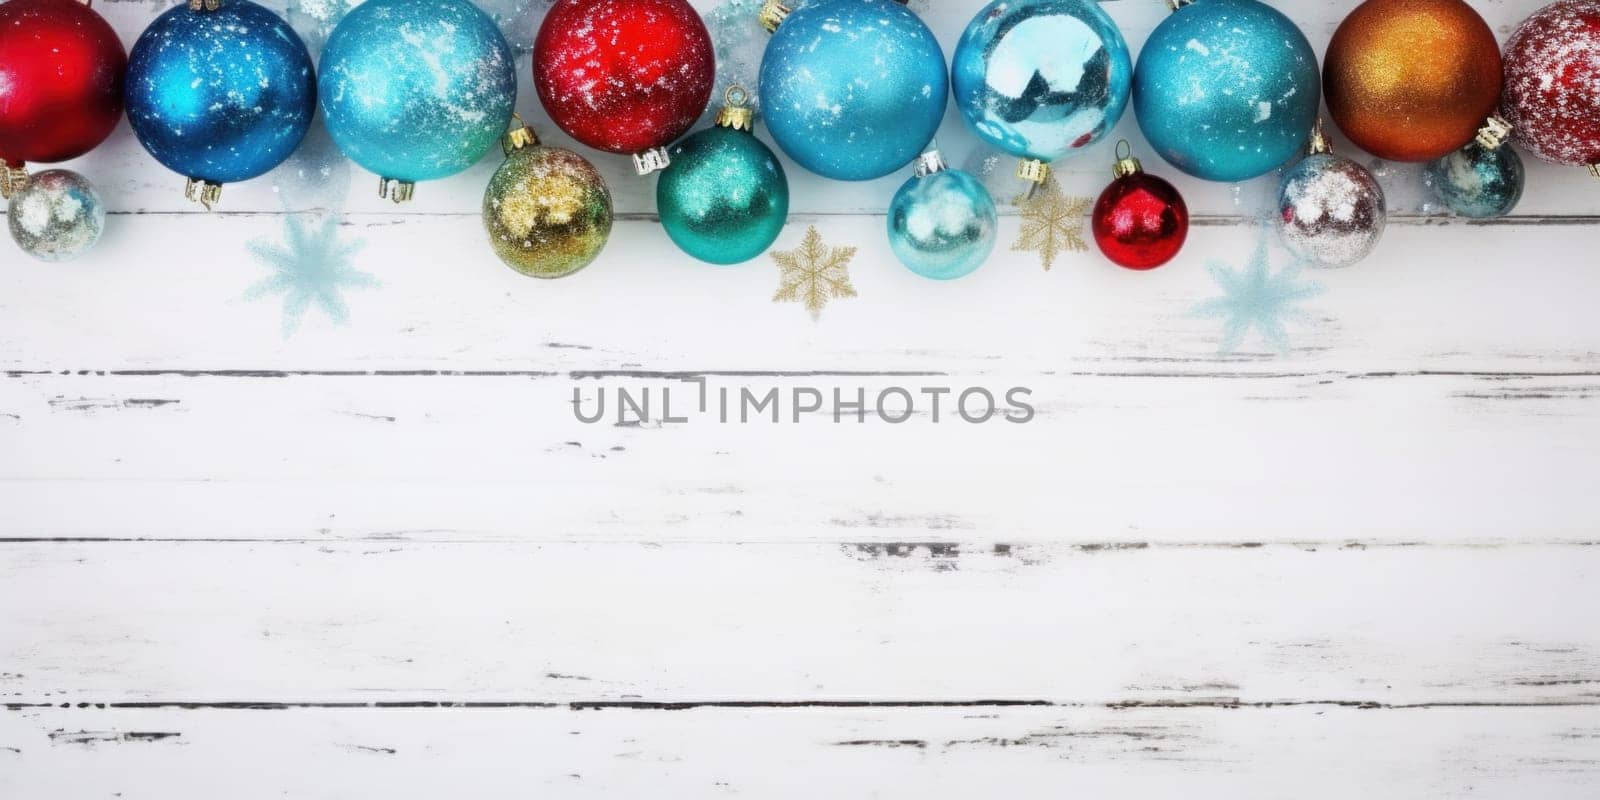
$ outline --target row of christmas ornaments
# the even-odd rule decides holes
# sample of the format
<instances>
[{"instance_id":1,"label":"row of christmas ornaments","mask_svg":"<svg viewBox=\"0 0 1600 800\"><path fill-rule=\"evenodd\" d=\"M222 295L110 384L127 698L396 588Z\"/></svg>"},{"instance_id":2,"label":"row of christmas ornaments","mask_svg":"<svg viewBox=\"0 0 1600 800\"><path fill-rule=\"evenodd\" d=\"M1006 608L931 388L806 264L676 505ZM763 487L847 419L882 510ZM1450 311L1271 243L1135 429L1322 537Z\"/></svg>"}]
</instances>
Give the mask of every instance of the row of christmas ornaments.
<instances>
[{"instance_id":1,"label":"row of christmas ornaments","mask_svg":"<svg viewBox=\"0 0 1600 800\"><path fill-rule=\"evenodd\" d=\"M915 163L915 174L890 203L892 249L912 270L939 279L965 275L984 261L993 243L994 206L982 184L924 151L939 125L950 84L967 122L983 141L1019 158L1018 176L1046 183L1050 164L1105 138L1131 100L1144 135L1170 164L1201 179L1238 182L1271 172L1303 151L1325 86L1333 119L1353 142L1386 159L1425 162L1445 201L1462 214L1490 215L1507 212L1521 190L1520 161L1503 143L1508 133L1541 159L1570 164L1600 163L1600 98L1591 91L1600 43L1600 0L1561 0L1535 13L1511 36L1505 65L1488 25L1462 0L1366 0L1336 31L1321 76L1309 43L1289 18L1256 0L1173 0L1174 13L1154 31L1134 68L1116 24L1091 0L996 1L978 13L961 38L948 76L939 43L915 14L891 0L816 0L792 13L775 1L762 8L762 23L774 32L761 66L761 104L774 140L796 163L827 178L867 181ZM127 113L139 140L161 163L189 178L187 193L210 207L226 183L258 176L289 157L308 128L319 96L331 136L346 156L381 176L380 193L403 202L418 182L455 174L478 160L506 130L516 89L510 50L490 19L465 0L370 0L349 13L330 36L318 77L303 44L282 19L248 0L194 0L159 17L140 37L127 64ZM684 0L559 0L544 20L535 46L534 81L555 124L587 147L632 155L640 174L665 168L657 190L662 221L675 242L701 260L727 264L754 257L771 244L786 217L788 187L779 162L749 132L753 114L732 96L716 127L664 149L690 127L708 102L715 63L706 27ZM36 241L52 239L35 206L69 208L91 190L66 172L30 182L20 164L74 158L103 141L121 112L123 59L120 43L99 15L72 0L11 0L0 8L11 102L0 116L1 188L23 191L10 216ZM610 232L610 196L593 166L571 151L543 147L521 125L503 140L509 157L485 192L484 219L497 253L520 272L543 277L567 275L592 261ZM1284 240L1313 263L1335 267L1361 258L1382 230L1383 192L1364 167L1329 154L1319 135L1312 154L1282 178ZM1116 263L1144 269L1167 261L1182 244L1187 214L1171 185L1121 158L1095 212L1096 240ZM57 237L57 253L72 250L72 237Z\"/></svg>"}]
</instances>

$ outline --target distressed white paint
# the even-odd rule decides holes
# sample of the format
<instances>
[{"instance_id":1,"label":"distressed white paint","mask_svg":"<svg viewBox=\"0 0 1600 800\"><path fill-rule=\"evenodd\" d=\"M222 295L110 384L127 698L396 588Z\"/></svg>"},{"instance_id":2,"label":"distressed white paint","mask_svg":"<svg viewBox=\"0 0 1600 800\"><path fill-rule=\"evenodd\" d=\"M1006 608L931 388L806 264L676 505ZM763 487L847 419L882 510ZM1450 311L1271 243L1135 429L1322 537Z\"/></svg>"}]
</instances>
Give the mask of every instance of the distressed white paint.
<instances>
[{"instance_id":1,"label":"distressed white paint","mask_svg":"<svg viewBox=\"0 0 1600 800\"><path fill-rule=\"evenodd\" d=\"M102 247L75 265L39 265L0 249L0 747L0 798L251 797L625 796L1588 797L1600 779L1600 520L1593 489L1600 460L1597 185L1581 173L1535 164L1518 218L1485 227L1420 215L1413 168L1382 172L1399 215L1374 258L1352 270L1313 275L1327 287L1287 354L1218 355L1215 323L1186 313L1215 290L1204 265L1243 259L1270 179L1235 188L1178 181L1202 219L1181 259L1151 274L1124 273L1089 254L1067 254L1046 274L1029 255L1006 252L1018 222L1006 218L994 263L954 285L917 280L891 260L877 215L901 178L829 185L791 169L797 215L777 246L794 247L808 223L860 251L851 270L860 298L831 304L820 320L768 301L778 282L769 261L713 270L677 254L648 216L652 183L597 155L625 216L600 263L559 283L530 282L499 266L482 246L475 209L493 157L459 178L423 185L413 207L380 204L357 168L343 235L368 241L360 260L385 286L351 294L348 326L312 316L286 340L275 303L239 299L264 272L243 246L283 232L272 179L227 188L223 214L198 214L124 131L77 166L101 184L113 211ZM693 399L698 379L715 388L1031 387L1032 423L843 422L582 424L570 413L571 392L627 387ZM1108 146L1059 167L1067 191L1092 195L1107 181ZM1353 2L1286 6L1319 48ZM1163 12L1156 0L1107 3L1136 48ZM160 7L116 1L102 7L129 43ZM1539 0L1475 2L1503 37ZM925 10L948 50L975 3ZM940 142L955 164L973 147L952 109ZM520 108L548 140L562 142L526 91ZM1143 147L1130 116L1121 126L1151 170L1175 176Z\"/></svg>"}]
</instances>

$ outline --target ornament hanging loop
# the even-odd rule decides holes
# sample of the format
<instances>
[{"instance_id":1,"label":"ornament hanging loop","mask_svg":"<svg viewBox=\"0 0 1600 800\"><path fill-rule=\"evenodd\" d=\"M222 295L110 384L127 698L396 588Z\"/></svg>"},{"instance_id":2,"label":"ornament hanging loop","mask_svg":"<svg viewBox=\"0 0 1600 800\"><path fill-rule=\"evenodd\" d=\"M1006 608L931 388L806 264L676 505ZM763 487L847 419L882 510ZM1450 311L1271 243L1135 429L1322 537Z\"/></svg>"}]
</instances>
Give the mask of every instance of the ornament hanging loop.
<instances>
[{"instance_id":1,"label":"ornament hanging loop","mask_svg":"<svg viewBox=\"0 0 1600 800\"><path fill-rule=\"evenodd\" d=\"M1114 179L1119 179L1142 172L1142 166L1138 159L1134 158L1131 153L1131 144L1124 139L1118 142L1115 148L1115 159L1112 170Z\"/></svg>"},{"instance_id":2,"label":"ornament hanging loop","mask_svg":"<svg viewBox=\"0 0 1600 800\"><path fill-rule=\"evenodd\" d=\"M187 178L184 193L186 198L192 202L200 203L207 211L213 210L213 205L220 201L222 185L193 177Z\"/></svg>"},{"instance_id":3,"label":"ornament hanging loop","mask_svg":"<svg viewBox=\"0 0 1600 800\"><path fill-rule=\"evenodd\" d=\"M1308 145L1308 152L1313 155L1320 154L1328 154L1332 152L1332 145L1324 133L1322 117L1318 117L1310 137Z\"/></svg>"},{"instance_id":4,"label":"ornament hanging loop","mask_svg":"<svg viewBox=\"0 0 1600 800\"><path fill-rule=\"evenodd\" d=\"M384 177L380 177L378 195L380 199L389 199L394 203L399 204L409 202L413 197L415 186L414 182Z\"/></svg>"},{"instance_id":5,"label":"ornament hanging loop","mask_svg":"<svg viewBox=\"0 0 1600 800\"><path fill-rule=\"evenodd\" d=\"M221 4L221 0L188 0L187 4L190 11L194 12L207 11L213 12L219 10Z\"/></svg>"},{"instance_id":6,"label":"ornament hanging loop","mask_svg":"<svg viewBox=\"0 0 1600 800\"><path fill-rule=\"evenodd\" d=\"M748 92L741 86L735 84L729 86L724 94L724 105L719 111L715 120L717 126L749 132L753 130L754 111L747 106Z\"/></svg>"},{"instance_id":7,"label":"ornament hanging loop","mask_svg":"<svg viewBox=\"0 0 1600 800\"><path fill-rule=\"evenodd\" d=\"M913 163L913 170L915 177L922 178L946 170L947 166L939 151L935 148L926 151L919 155Z\"/></svg>"},{"instance_id":8,"label":"ornament hanging loop","mask_svg":"<svg viewBox=\"0 0 1600 800\"><path fill-rule=\"evenodd\" d=\"M668 167L671 163L670 157L666 148L658 146L632 155L633 160L637 175L643 176Z\"/></svg>"},{"instance_id":9,"label":"ornament hanging loop","mask_svg":"<svg viewBox=\"0 0 1600 800\"><path fill-rule=\"evenodd\" d=\"M1050 168L1045 162L1035 159L1027 159L1018 161L1015 173L1017 177L1037 185L1042 184L1049 178Z\"/></svg>"},{"instance_id":10,"label":"ornament hanging loop","mask_svg":"<svg viewBox=\"0 0 1600 800\"><path fill-rule=\"evenodd\" d=\"M758 14L758 23L769 33L775 32L784 19L791 13L792 9L778 0L765 0Z\"/></svg>"},{"instance_id":11,"label":"ornament hanging loop","mask_svg":"<svg viewBox=\"0 0 1600 800\"><path fill-rule=\"evenodd\" d=\"M516 125L502 137L501 141L503 152L508 156L513 152L525 147L538 146L540 142L534 131L514 111L513 116Z\"/></svg>"},{"instance_id":12,"label":"ornament hanging loop","mask_svg":"<svg viewBox=\"0 0 1600 800\"><path fill-rule=\"evenodd\" d=\"M1506 120L1496 115L1489 117L1478 131L1475 137L1475 141L1484 148L1490 150L1497 149L1505 143L1513 130L1513 126Z\"/></svg>"},{"instance_id":13,"label":"ornament hanging loop","mask_svg":"<svg viewBox=\"0 0 1600 800\"><path fill-rule=\"evenodd\" d=\"M29 181L29 176L24 165L18 164L14 166L0 162L0 198L9 199L14 193L19 192L27 186Z\"/></svg>"}]
</instances>

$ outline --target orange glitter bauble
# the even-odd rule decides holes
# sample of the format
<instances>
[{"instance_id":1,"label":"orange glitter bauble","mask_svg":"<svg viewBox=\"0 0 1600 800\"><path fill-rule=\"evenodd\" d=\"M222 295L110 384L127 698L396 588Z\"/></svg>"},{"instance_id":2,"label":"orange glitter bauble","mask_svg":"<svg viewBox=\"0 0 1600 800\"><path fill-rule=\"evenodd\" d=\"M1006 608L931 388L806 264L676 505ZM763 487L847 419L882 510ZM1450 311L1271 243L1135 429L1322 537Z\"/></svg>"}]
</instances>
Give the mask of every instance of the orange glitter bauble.
<instances>
[{"instance_id":1,"label":"orange glitter bauble","mask_svg":"<svg viewBox=\"0 0 1600 800\"><path fill-rule=\"evenodd\" d=\"M1333 119L1349 141L1382 158L1408 162L1429 161L1451 153L1473 139L1478 129L1496 108L1502 85L1501 58L1494 34L1482 17L1462 0L1366 0L1345 18L1330 41L1324 65L1324 92Z\"/></svg>"}]
</instances>

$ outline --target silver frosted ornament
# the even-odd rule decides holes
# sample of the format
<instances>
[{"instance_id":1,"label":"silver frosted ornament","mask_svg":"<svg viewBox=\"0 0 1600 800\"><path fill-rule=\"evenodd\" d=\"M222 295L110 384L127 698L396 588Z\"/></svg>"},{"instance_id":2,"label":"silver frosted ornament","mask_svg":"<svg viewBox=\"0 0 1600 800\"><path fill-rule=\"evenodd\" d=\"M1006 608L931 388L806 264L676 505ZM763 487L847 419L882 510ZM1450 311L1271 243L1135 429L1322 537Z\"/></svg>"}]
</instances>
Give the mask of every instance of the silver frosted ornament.
<instances>
[{"instance_id":1,"label":"silver frosted ornament","mask_svg":"<svg viewBox=\"0 0 1600 800\"><path fill-rule=\"evenodd\" d=\"M70 260L80 255L94 245L103 230L105 215L104 207L92 184L80 174L63 169L52 169L30 176L24 188L12 194L7 211L9 226L12 237L23 251L38 259L54 262Z\"/></svg>"},{"instance_id":2,"label":"silver frosted ornament","mask_svg":"<svg viewBox=\"0 0 1600 800\"><path fill-rule=\"evenodd\" d=\"M1366 257L1377 246L1386 225L1386 203L1382 188L1368 169L1352 160L1333 153L1319 127L1312 137L1310 154L1285 171L1279 185L1276 223L1283 245L1298 259L1315 267L1336 268L1349 266Z\"/></svg>"}]
</instances>

